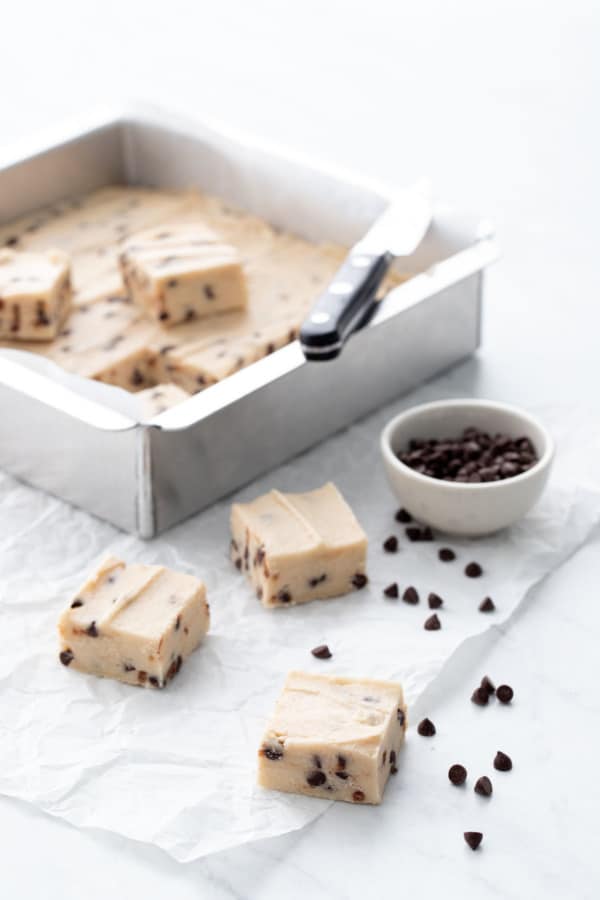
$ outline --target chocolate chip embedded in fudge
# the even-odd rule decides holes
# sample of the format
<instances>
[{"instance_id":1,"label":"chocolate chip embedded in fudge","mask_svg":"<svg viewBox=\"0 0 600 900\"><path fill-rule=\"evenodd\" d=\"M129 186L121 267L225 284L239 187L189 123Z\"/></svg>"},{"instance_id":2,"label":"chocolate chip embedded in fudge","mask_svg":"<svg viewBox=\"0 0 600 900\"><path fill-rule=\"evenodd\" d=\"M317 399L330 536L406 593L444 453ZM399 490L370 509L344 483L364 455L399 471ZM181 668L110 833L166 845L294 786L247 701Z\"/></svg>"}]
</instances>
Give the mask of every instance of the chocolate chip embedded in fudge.
<instances>
[{"instance_id":1,"label":"chocolate chip embedded in fudge","mask_svg":"<svg viewBox=\"0 0 600 900\"><path fill-rule=\"evenodd\" d=\"M401 686L389 682L291 672L288 676L259 750L258 781L264 788L356 803L380 804L389 774L395 774L398 754L403 743L406 724L406 709Z\"/></svg>"},{"instance_id":2,"label":"chocolate chip embedded in fudge","mask_svg":"<svg viewBox=\"0 0 600 900\"><path fill-rule=\"evenodd\" d=\"M55 338L71 308L70 264L67 255L58 250L36 253L27 253L5 249L0 251L0 337L13 340L48 341Z\"/></svg>"},{"instance_id":3,"label":"chocolate chip embedded in fudge","mask_svg":"<svg viewBox=\"0 0 600 900\"><path fill-rule=\"evenodd\" d=\"M329 483L319 489L302 494L286 494L273 490L250 503L233 505L231 515L231 557L236 566L246 573L264 607L285 606L342 595L364 587L368 580L365 574L367 538L347 503L333 484Z\"/></svg>"},{"instance_id":4,"label":"chocolate chip embedded in fudge","mask_svg":"<svg viewBox=\"0 0 600 900\"><path fill-rule=\"evenodd\" d=\"M110 556L80 589L59 621L60 662L69 668L142 686L162 688L177 674L183 662L198 645L209 629L209 612L204 584L194 576L173 571L161 566L128 564Z\"/></svg>"},{"instance_id":5,"label":"chocolate chip embedded in fudge","mask_svg":"<svg viewBox=\"0 0 600 900\"><path fill-rule=\"evenodd\" d=\"M234 309L244 309L247 304L247 288L241 261L236 248L222 242L215 233L200 224L165 224L132 236L124 245L119 259L124 283L133 300L166 327Z\"/></svg>"},{"instance_id":6,"label":"chocolate chip embedded in fudge","mask_svg":"<svg viewBox=\"0 0 600 900\"><path fill-rule=\"evenodd\" d=\"M190 394L177 386L173 384L165 383L167 384L159 384L154 387L147 388L137 393L136 398L140 403L140 408L142 415L146 418L151 418L182 402L190 397Z\"/></svg>"}]
</instances>

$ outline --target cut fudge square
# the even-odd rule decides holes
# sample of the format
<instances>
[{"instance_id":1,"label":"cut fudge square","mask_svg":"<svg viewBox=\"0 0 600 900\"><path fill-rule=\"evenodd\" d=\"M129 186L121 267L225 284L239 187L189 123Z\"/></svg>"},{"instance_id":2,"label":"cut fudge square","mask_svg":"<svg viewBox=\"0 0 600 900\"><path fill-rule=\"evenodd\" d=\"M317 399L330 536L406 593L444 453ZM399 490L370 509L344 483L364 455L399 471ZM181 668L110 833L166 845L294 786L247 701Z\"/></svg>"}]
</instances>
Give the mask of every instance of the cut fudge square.
<instances>
[{"instance_id":1,"label":"cut fudge square","mask_svg":"<svg viewBox=\"0 0 600 900\"><path fill-rule=\"evenodd\" d=\"M270 789L350 802L380 804L389 775L394 774L406 727L406 712L401 685L389 682L366 679L316 675L292 671L288 676L259 750L258 784Z\"/></svg>"},{"instance_id":2,"label":"cut fudge square","mask_svg":"<svg viewBox=\"0 0 600 900\"><path fill-rule=\"evenodd\" d=\"M0 337L15 340L46 341L54 339L60 329L70 310L72 298L69 257L59 250L35 253L20 252L3 248L0 252Z\"/></svg>"},{"instance_id":3,"label":"cut fudge square","mask_svg":"<svg viewBox=\"0 0 600 900\"><path fill-rule=\"evenodd\" d=\"M250 503L233 505L231 515L231 556L237 568L246 572L264 606L268 607L285 606L341 595L364 587L368 580L365 573L367 538L349 506L335 486L330 482L319 489L301 494L286 494L273 490Z\"/></svg>"},{"instance_id":4,"label":"cut fudge square","mask_svg":"<svg viewBox=\"0 0 600 900\"><path fill-rule=\"evenodd\" d=\"M133 236L123 246L120 262L124 282L132 299L166 327L233 309L244 309L247 304L246 281L240 257L235 248L221 241L216 234L202 225L176 224L156 227Z\"/></svg>"},{"instance_id":5,"label":"cut fudge square","mask_svg":"<svg viewBox=\"0 0 600 900\"><path fill-rule=\"evenodd\" d=\"M59 620L60 662L65 666L102 677L109 677L131 684L162 689L178 672L182 663L199 644L209 627L209 612L204 584L192 575L176 572L159 565L128 564L109 556L78 592Z\"/></svg>"}]
</instances>

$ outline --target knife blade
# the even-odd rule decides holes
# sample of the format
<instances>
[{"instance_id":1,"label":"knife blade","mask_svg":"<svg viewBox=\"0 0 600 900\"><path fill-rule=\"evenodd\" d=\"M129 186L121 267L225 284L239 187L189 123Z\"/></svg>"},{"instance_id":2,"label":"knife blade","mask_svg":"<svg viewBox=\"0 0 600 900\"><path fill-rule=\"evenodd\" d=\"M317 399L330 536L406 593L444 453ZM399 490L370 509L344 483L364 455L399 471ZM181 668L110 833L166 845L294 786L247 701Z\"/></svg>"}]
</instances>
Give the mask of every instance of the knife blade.
<instances>
[{"instance_id":1,"label":"knife blade","mask_svg":"<svg viewBox=\"0 0 600 900\"><path fill-rule=\"evenodd\" d=\"M411 186L397 192L384 212L358 243L354 246L326 289L317 300L300 330L300 343L306 358L315 361L332 359L339 355L346 341L359 324L363 323L377 290L395 258L410 255L421 242L430 224L432 215L431 188L429 180L423 178Z\"/></svg>"}]
</instances>

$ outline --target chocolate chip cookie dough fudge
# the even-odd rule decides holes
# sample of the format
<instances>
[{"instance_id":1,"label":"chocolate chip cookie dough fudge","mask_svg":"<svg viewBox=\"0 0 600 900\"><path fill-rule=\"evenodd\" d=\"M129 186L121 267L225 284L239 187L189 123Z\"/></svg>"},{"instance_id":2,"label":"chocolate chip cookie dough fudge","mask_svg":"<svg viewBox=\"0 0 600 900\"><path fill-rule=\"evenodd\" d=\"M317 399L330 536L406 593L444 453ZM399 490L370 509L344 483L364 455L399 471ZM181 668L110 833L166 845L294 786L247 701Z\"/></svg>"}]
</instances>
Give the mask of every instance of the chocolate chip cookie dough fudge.
<instances>
[{"instance_id":1,"label":"chocolate chip cookie dough fudge","mask_svg":"<svg viewBox=\"0 0 600 900\"><path fill-rule=\"evenodd\" d=\"M290 672L258 752L258 783L266 788L349 802L377 804L381 802L388 777L396 772L397 760L403 742L406 725L406 710L400 685L383 681L314 675L300 672Z\"/></svg>"},{"instance_id":2,"label":"chocolate chip cookie dough fudge","mask_svg":"<svg viewBox=\"0 0 600 900\"><path fill-rule=\"evenodd\" d=\"M0 253L0 338L8 338L18 341L49 341L55 337L69 313L71 305L70 265L68 256L59 250L31 253L2 249Z\"/></svg>"},{"instance_id":3,"label":"chocolate chip cookie dough fudge","mask_svg":"<svg viewBox=\"0 0 600 900\"><path fill-rule=\"evenodd\" d=\"M119 258L123 280L132 300L166 327L234 309L244 309L247 304L247 289L240 256L235 248L221 240L208 228L198 223L162 225L132 236L124 245Z\"/></svg>"},{"instance_id":4,"label":"chocolate chip cookie dough fudge","mask_svg":"<svg viewBox=\"0 0 600 900\"><path fill-rule=\"evenodd\" d=\"M250 503L233 505L231 513L231 557L237 568L246 573L263 605L269 608L303 603L312 600L340 596L364 587L367 583L366 566L367 537L347 503L334 485L329 483L319 489L301 494L286 494L273 490Z\"/></svg>"},{"instance_id":5,"label":"chocolate chip cookie dough fudge","mask_svg":"<svg viewBox=\"0 0 600 900\"><path fill-rule=\"evenodd\" d=\"M180 671L182 663L199 644L209 628L210 617L204 584L192 575L176 572L160 566L125 563L117 558L108 557L80 589L59 620L60 661L64 666L94 675L116 679L130 684L161 689Z\"/></svg>"}]
</instances>

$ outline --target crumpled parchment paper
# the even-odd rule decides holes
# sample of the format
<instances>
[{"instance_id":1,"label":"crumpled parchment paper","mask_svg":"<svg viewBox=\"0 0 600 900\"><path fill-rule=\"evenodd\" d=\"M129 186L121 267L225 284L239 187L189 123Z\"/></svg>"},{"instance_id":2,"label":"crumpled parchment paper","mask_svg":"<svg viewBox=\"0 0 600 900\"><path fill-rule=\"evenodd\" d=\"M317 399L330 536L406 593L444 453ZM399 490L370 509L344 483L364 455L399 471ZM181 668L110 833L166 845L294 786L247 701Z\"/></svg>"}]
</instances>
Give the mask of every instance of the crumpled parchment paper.
<instances>
[{"instance_id":1,"label":"crumpled parchment paper","mask_svg":"<svg viewBox=\"0 0 600 900\"><path fill-rule=\"evenodd\" d=\"M334 479L354 509L370 538L369 588L346 597L284 610L265 611L227 558L229 501L223 502L147 544L85 514L0 474L0 793L22 799L77 826L100 828L156 845L182 863L228 848L301 828L326 810L328 801L264 791L255 785L255 757L264 726L288 669L400 679L410 706L464 639L506 619L531 588L582 544L600 517L600 491L588 475L600 447L585 418L572 411L545 410L545 422L559 439L559 460L545 497L525 521L502 534L472 542L440 536L434 543L410 544L394 519L396 506L379 464L377 440L380 428L399 408L441 395L440 384L429 386L369 418L236 494L243 501L275 485L283 490L305 490ZM211 633L164 692L143 690L69 671L58 663L56 625L59 614L95 562L107 551L132 561L163 564L203 576L207 586L212 615ZM382 590L390 581L416 586L422 597L418 607L383 598ZM441 632L425 632L422 624L430 613L425 599L431 590L444 596ZM466 563L474 559L483 564L484 577L469 580L462 572ZM334 654L330 661L314 660L309 649L326 641ZM457 550L457 561L446 565L437 560L437 549L446 544ZM380 544L390 533L400 536L399 553L385 555ZM492 595L498 612L486 616L476 609L483 596ZM401 791L401 774L389 784L385 803L394 803Z\"/></svg>"}]
</instances>

